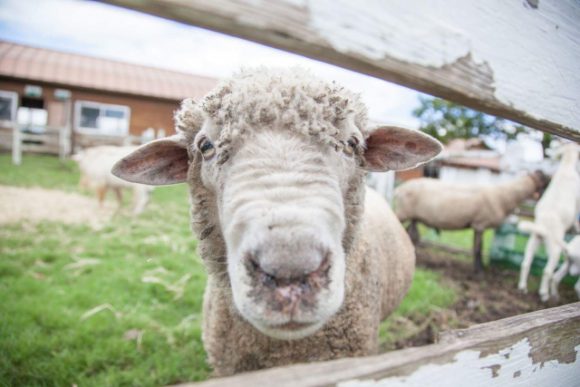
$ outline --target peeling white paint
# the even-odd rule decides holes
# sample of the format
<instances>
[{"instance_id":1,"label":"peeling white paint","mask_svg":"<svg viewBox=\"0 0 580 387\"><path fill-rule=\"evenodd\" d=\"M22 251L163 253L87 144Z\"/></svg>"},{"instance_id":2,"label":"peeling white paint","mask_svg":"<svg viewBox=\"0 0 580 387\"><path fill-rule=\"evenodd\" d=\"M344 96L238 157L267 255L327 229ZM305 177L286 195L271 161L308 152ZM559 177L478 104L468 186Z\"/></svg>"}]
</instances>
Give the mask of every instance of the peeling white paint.
<instances>
[{"instance_id":1,"label":"peeling white paint","mask_svg":"<svg viewBox=\"0 0 580 387\"><path fill-rule=\"evenodd\" d=\"M488 64L494 77L495 98L505 104L526 112L537 118L550 120L580 130L580 3L570 0L540 0L538 9L533 9L524 1L489 0L484 2L457 0L368 0L360 3L347 0L309 0L310 27L340 52L359 55L378 61L388 56L403 61L437 68L451 64L469 54L476 65Z\"/></svg>"},{"instance_id":2,"label":"peeling white paint","mask_svg":"<svg viewBox=\"0 0 580 387\"><path fill-rule=\"evenodd\" d=\"M429 15L423 15L426 22L419 28L415 27L414 20L417 16L417 11L413 9L413 1L399 1L385 2L381 0L369 0L364 2L364 7L351 1L317 0L309 2L311 14L311 27L327 39L335 49L344 53L356 53L377 61L389 55L398 59L428 66L440 67L454 62L471 51L468 38L458 30L441 23ZM432 48L428 51L423 48L424 43ZM425 42L421 44L409 44L409 42Z\"/></svg>"},{"instance_id":3,"label":"peeling white paint","mask_svg":"<svg viewBox=\"0 0 580 387\"><path fill-rule=\"evenodd\" d=\"M527 338L509 347L501 350L494 354L482 357L480 351L468 350L457 353L453 361L446 364L431 364L422 366L410 375L402 377L392 377L379 380L355 380L339 383L337 387L419 387L440 385L451 387L457 386L482 387L507 386L544 387L563 386L570 387L579 385L580 377L580 345L575 347L576 359L573 364L563 364L556 360L533 364L530 354L532 348Z\"/></svg>"}]
</instances>

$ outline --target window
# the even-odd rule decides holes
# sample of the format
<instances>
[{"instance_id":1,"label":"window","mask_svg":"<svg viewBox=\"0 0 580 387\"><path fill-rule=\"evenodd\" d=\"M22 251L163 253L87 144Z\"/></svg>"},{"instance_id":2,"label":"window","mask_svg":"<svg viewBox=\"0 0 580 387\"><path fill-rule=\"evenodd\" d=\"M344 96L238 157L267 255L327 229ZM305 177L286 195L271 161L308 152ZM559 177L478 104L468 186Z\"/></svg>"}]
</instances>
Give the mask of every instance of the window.
<instances>
[{"instance_id":1,"label":"window","mask_svg":"<svg viewBox=\"0 0 580 387\"><path fill-rule=\"evenodd\" d=\"M18 108L17 121L23 131L27 132L38 133L44 133L47 123L47 111L43 109L25 107Z\"/></svg>"},{"instance_id":2,"label":"window","mask_svg":"<svg viewBox=\"0 0 580 387\"><path fill-rule=\"evenodd\" d=\"M47 110L44 109L44 100L40 98L22 97L20 103L17 113L17 122L24 132L37 133L41 133L45 132L47 121Z\"/></svg>"},{"instance_id":3,"label":"window","mask_svg":"<svg viewBox=\"0 0 580 387\"><path fill-rule=\"evenodd\" d=\"M17 100L18 96L16 92L2 91L0 89L0 124L9 124L15 119L16 111Z\"/></svg>"},{"instance_id":4,"label":"window","mask_svg":"<svg viewBox=\"0 0 580 387\"><path fill-rule=\"evenodd\" d=\"M127 134L129 128L130 114L130 109L126 106L105 104L86 101L78 101L76 104L76 127L78 131L86 133L109 135L117 135L119 136Z\"/></svg>"}]
</instances>

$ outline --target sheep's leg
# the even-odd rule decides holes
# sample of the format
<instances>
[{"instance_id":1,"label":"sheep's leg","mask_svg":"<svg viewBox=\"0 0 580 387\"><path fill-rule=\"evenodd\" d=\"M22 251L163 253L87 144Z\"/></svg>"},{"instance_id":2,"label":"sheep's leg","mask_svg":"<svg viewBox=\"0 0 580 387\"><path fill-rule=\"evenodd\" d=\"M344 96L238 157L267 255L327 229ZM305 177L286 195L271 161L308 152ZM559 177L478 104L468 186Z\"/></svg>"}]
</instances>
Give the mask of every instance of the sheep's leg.
<instances>
[{"instance_id":1,"label":"sheep's leg","mask_svg":"<svg viewBox=\"0 0 580 387\"><path fill-rule=\"evenodd\" d=\"M576 283L574 287L575 290L577 295L578 299L580 299L580 278L579 278Z\"/></svg>"},{"instance_id":2,"label":"sheep's leg","mask_svg":"<svg viewBox=\"0 0 580 387\"><path fill-rule=\"evenodd\" d=\"M88 178L82 175L79 181L79 188L80 190L84 190L89 188Z\"/></svg>"},{"instance_id":3,"label":"sheep's leg","mask_svg":"<svg viewBox=\"0 0 580 387\"><path fill-rule=\"evenodd\" d=\"M123 195L122 188L116 187L115 189L114 187L114 192L115 192L118 204L118 210L122 207L123 201Z\"/></svg>"},{"instance_id":4,"label":"sheep's leg","mask_svg":"<svg viewBox=\"0 0 580 387\"><path fill-rule=\"evenodd\" d=\"M411 220L407 229L407 231L413 244L416 246L419 244L420 240L420 236L418 231L417 222L416 220Z\"/></svg>"},{"instance_id":5,"label":"sheep's leg","mask_svg":"<svg viewBox=\"0 0 580 387\"><path fill-rule=\"evenodd\" d=\"M524 258L521 264L520 272L520 276L518 285L518 289L523 293L527 293L527 281L529 273L534 256L535 252L539 246L540 240L538 236L534 234L531 234L528 240L526 247Z\"/></svg>"},{"instance_id":6,"label":"sheep's leg","mask_svg":"<svg viewBox=\"0 0 580 387\"><path fill-rule=\"evenodd\" d=\"M135 202L133 210L133 215L138 215L143 212L145 207L149 200L151 190L138 186L134 190L134 202Z\"/></svg>"},{"instance_id":7,"label":"sheep's leg","mask_svg":"<svg viewBox=\"0 0 580 387\"><path fill-rule=\"evenodd\" d=\"M551 292L552 296L556 299L559 299L559 294L558 289L559 285L562 280L566 275L567 274L569 269L570 263L569 259L566 259L558 269L554 275L551 285Z\"/></svg>"},{"instance_id":8,"label":"sheep's leg","mask_svg":"<svg viewBox=\"0 0 580 387\"><path fill-rule=\"evenodd\" d=\"M99 207L102 209L104 206L104 202L106 195L107 190L107 186L101 186L97 188L97 196L99 204Z\"/></svg>"},{"instance_id":9,"label":"sheep's leg","mask_svg":"<svg viewBox=\"0 0 580 387\"><path fill-rule=\"evenodd\" d=\"M483 231L481 230L474 230L474 242L473 246L474 262L474 269L475 273L480 273L483 269L482 255L482 251Z\"/></svg>"},{"instance_id":10,"label":"sheep's leg","mask_svg":"<svg viewBox=\"0 0 580 387\"><path fill-rule=\"evenodd\" d=\"M549 256L548 261L544 269L541 281L539 292L540 297L543 302L546 302L550 298L549 287L552 281L554 274L554 272L559 260L561 251L562 249L558 243L555 243L549 239L546 239L546 244Z\"/></svg>"}]
</instances>

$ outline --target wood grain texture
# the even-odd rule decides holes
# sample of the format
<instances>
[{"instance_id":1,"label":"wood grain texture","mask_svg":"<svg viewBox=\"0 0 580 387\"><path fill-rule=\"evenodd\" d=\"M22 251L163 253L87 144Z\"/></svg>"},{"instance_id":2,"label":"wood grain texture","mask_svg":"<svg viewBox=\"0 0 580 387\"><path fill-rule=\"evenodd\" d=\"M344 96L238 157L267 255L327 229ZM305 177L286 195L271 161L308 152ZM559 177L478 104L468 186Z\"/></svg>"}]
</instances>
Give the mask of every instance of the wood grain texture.
<instances>
[{"instance_id":1,"label":"wood grain texture","mask_svg":"<svg viewBox=\"0 0 580 387\"><path fill-rule=\"evenodd\" d=\"M322 386L337 385L345 387L362 386L414 386L435 385L458 386L500 386L505 385L520 386L573 386L580 378L580 302L478 325L467 329L453 331L443 334L438 344L396 351L373 357L343 359L326 362L296 365L243 374L227 378L210 380L202 383L181 385L181 387L228 387L272 385L279 386ZM426 380L438 382L425 384Z\"/></svg>"},{"instance_id":2,"label":"wood grain texture","mask_svg":"<svg viewBox=\"0 0 580 387\"><path fill-rule=\"evenodd\" d=\"M106 2L245 38L335 64L451 100L491 114L502 116L535 128L580 141L580 73L576 70L580 59L580 3L571 0L534 2L524 1L508 2L497 0L486 2L467 2L460 0L421 0L388 2L373 0L363 2L319 0L213 0L106 0Z\"/></svg>"}]
</instances>

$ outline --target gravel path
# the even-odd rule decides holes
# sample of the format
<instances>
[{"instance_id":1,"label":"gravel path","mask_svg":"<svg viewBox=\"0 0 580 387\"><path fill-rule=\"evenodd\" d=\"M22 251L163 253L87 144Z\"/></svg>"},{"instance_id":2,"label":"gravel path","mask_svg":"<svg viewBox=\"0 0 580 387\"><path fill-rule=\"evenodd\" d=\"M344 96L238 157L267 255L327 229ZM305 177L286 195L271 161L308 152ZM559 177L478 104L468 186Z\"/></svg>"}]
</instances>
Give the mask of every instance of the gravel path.
<instances>
[{"instance_id":1,"label":"gravel path","mask_svg":"<svg viewBox=\"0 0 580 387\"><path fill-rule=\"evenodd\" d=\"M96 229L106 223L115 212L115 204L106 202L104 208L99 207L96 199L75 193L70 193L57 190L51 190L39 188L24 188L0 185L0 225L27 222L36 223L44 221L51 221L69 224L86 224Z\"/></svg>"}]
</instances>

